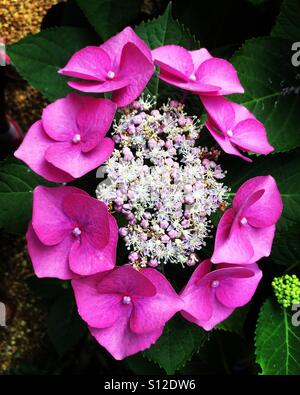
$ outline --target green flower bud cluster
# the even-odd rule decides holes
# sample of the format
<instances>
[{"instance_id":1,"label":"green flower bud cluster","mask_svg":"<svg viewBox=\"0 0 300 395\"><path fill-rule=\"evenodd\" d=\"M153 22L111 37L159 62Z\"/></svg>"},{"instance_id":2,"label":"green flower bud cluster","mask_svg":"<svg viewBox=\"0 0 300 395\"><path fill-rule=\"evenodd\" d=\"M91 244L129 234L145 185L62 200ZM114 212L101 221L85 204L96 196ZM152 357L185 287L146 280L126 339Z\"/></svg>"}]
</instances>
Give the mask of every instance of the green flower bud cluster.
<instances>
[{"instance_id":1,"label":"green flower bud cluster","mask_svg":"<svg viewBox=\"0 0 300 395\"><path fill-rule=\"evenodd\" d=\"M281 277L275 277L272 282L272 285L274 292L279 304L283 305L284 308L300 303L300 282L299 278L295 275L285 275Z\"/></svg>"}]
</instances>

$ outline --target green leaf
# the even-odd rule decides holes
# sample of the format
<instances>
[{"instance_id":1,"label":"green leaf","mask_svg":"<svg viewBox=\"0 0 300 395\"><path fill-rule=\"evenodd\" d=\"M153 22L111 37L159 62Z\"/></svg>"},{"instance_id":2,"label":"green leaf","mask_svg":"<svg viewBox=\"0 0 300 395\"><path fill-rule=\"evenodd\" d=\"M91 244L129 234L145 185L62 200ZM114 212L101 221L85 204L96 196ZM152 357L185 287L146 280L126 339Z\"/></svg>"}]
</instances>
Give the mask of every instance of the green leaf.
<instances>
[{"instance_id":1,"label":"green leaf","mask_svg":"<svg viewBox=\"0 0 300 395\"><path fill-rule=\"evenodd\" d=\"M47 328L50 339L59 355L62 356L68 351L78 344L81 339L86 332L86 326L79 316L77 310L73 294L70 292L66 292L56 300L51 309L48 318Z\"/></svg>"},{"instance_id":2,"label":"green leaf","mask_svg":"<svg viewBox=\"0 0 300 395\"><path fill-rule=\"evenodd\" d=\"M84 29L69 27L59 27L41 31L35 35L30 35L16 43L8 46L8 53L21 76L28 81L30 85L37 89L47 98L51 101L63 97L72 90L67 84L66 77L62 76L57 73L60 68L64 66L72 55L81 48L88 45L93 45L97 43L96 35L91 31Z\"/></svg>"},{"instance_id":3,"label":"green leaf","mask_svg":"<svg viewBox=\"0 0 300 395\"><path fill-rule=\"evenodd\" d=\"M247 180L256 176L267 175L271 175L275 178L283 200L283 213L277 225L277 230L281 232L285 232L292 226L300 224L300 212L299 208L300 202L300 185L299 181L300 173L300 169L299 152L295 152L286 154L271 155L264 157L256 158L253 163L250 164L233 159L229 164L222 166L228 170L228 174L224 182L231 187L232 192L236 192L239 187Z\"/></svg>"},{"instance_id":4,"label":"green leaf","mask_svg":"<svg viewBox=\"0 0 300 395\"><path fill-rule=\"evenodd\" d=\"M126 364L132 372L136 375L149 375L153 374L157 375L165 372L156 364L145 358L142 353L139 353L134 355L127 358L126 359Z\"/></svg>"},{"instance_id":5,"label":"green leaf","mask_svg":"<svg viewBox=\"0 0 300 395\"><path fill-rule=\"evenodd\" d=\"M264 3L265 2L267 1L265 0L247 0L254 5L260 5Z\"/></svg>"},{"instance_id":6,"label":"green leaf","mask_svg":"<svg viewBox=\"0 0 300 395\"><path fill-rule=\"evenodd\" d=\"M271 33L272 36L277 37L285 38L294 41L300 41L300 0L284 0L281 6L281 10L274 27Z\"/></svg>"},{"instance_id":7,"label":"green leaf","mask_svg":"<svg viewBox=\"0 0 300 395\"><path fill-rule=\"evenodd\" d=\"M237 70L241 82L245 89L245 94L241 95L232 95L234 100L244 105L257 116L260 121L264 123L268 135L269 141L274 147L277 152L285 152L300 146L299 117L300 96L299 91L300 87L299 70L291 64L291 42L287 40L267 37L250 39L235 54L232 59L233 64Z\"/></svg>"},{"instance_id":8,"label":"green leaf","mask_svg":"<svg viewBox=\"0 0 300 395\"><path fill-rule=\"evenodd\" d=\"M176 20L173 19L172 14L172 7L170 2L163 15L160 16L156 19L151 20L146 22L142 22L135 30L138 35L153 49L161 46L170 44L175 45L180 45L185 47L190 50L200 48L200 43L196 39L189 31Z\"/></svg>"},{"instance_id":9,"label":"green leaf","mask_svg":"<svg viewBox=\"0 0 300 395\"><path fill-rule=\"evenodd\" d=\"M145 357L154 362L158 363L159 366L165 370L167 374L174 374L176 370L182 368L191 358L194 353L198 352L207 339L208 337L207 333L199 327L190 323L178 315L166 324L163 334L155 344L148 350L143 353Z\"/></svg>"},{"instance_id":10,"label":"green leaf","mask_svg":"<svg viewBox=\"0 0 300 395\"><path fill-rule=\"evenodd\" d=\"M268 298L261 308L256 330L256 358L257 362L261 367L263 375L300 375L300 331L299 326L293 326L292 321L292 312L282 308Z\"/></svg>"},{"instance_id":11,"label":"green leaf","mask_svg":"<svg viewBox=\"0 0 300 395\"><path fill-rule=\"evenodd\" d=\"M275 179L279 188L283 202L283 213L277 224L274 243L271 256L275 262L288 266L293 265L300 261L299 233L300 219L300 212L299 208L300 202L300 185L299 181L300 173L299 151L294 153L271 155L264 157L256 158L252 164L244 163L237 163L238 159L231 160L229 164L224 164L224 168L228 169L228 174L224 182L232 188L232 196L244 182L253 177L263 175L272 175ZM236 170L238 165L238 174Z\"/></svg>"},{"instance_id":12,"label":"green leaf","mask_svg":"<svg viewBox=\"0 0 300 395\"><path fill-rule=\"evenodd\" d=\"M233 332L241 336L244 336L243 331L245 322L249 308L249 304L241 308L236 309L226 320L217 325L216 329L220 329L226 331Z\"/></svg>"},{"instance_id":13,"label":"green leaf","mask_svg":"<svg viewBox=\"0 0 300 395\"><path fill-rule=\"evenodd\" d=\"M149 46L152 49L165 45L171 44L176 45L181 45L190 50L199 48L200 44L190 32L176 20L173 19L172 14L172 7L170 2L163 15L160 16L156 19L141 23L140 25L136 27L135 31ZM148 85L145 91L146 94L150 94L154 96L157 96L160 89L160 84L166 88L166 84L161 83L157 76L153 76Z\"/></svg>"},{"instance_id":14,"label":"green leaf","mask_svg":"<svg viewBox=\"0 0 300 395\"><path fill-rule=\"evenodd\" d=\"M32 203L32 192L36 185L52 185L34 173L24 164L16 159L11 158L4 161L0 162L0 227L11 233L23 233L26 231L27 225L31 217Z\"/></svg>"},{"instance_id":15,"label":"green leaf","mask_svg":"<svg viewBox=\"0 0 300 395\"><path fill-rule=\"evenodd\" d=\"M191 360L184 368L180 370L180 374L187 375L205 375L214 376L247 375L251 375L256 374L257 368L254 372L253 366L255 363L255 357L251 342L233 333L228 331L212 330L209 334L209 338L198 353Z\"/></svg>"},{"instance_id":16,"label":"green leaf","mask_svg":"<svg viewBox=\"0 0 300 395\"><path fill-rule=\"evenodd\" d=\"M132 0L128 1L120 0L76 0L78 4L89 21L99 35L105 40L124 28L129 24L134 21L141 11L142 0Z\"/></svg>"},{"instance_id":17,"label":"green leaf","mask_svg":"<svg viewBox=\"0 0 300 395\"><path fill-rule=\"evenodd\" d=\"M287 266L291 269L299 265L300 263L300 246L299 242L300 238L300 229L299 225L293 225L287 230L281 231L277 231L275 239L272 247L272 251L271 258L278 264Z\"/></svg>"}]
</instances>

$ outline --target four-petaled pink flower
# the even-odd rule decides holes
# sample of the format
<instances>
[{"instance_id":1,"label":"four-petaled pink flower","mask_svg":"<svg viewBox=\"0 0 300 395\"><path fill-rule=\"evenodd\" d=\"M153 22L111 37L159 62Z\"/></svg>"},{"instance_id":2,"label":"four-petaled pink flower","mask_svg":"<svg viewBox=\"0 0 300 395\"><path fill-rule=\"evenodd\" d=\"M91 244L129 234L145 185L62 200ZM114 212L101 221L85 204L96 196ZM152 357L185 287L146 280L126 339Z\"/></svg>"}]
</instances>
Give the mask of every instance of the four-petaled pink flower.
<instances>
[{"instance_id":1,"label":"four-petaled pink flower","mask_svg":"<svg viewBox=\"0 0 300 395\"><path fill-rule=\"evenodd\" d=\"M56 101L45 108L42 115L42 119L33 124L21 145L15 153L16 157L22 160L35 172L50 181L59 182L68 182L83 175L99 166L108 159L114 148L114 143L112 139L104 136L111 126L116 110L116 104L109 100L82 96L72 92L66 97Z\"/></svg>"},{"instance_id":2,"label":"four-petaled pink flower","mask_svg":"<svg viewBox=\"0 0 300 395\"><path fill-rule=\"evenodd\" d=\"M58 71L61 74L86 80L67 82L71 87L84 92L94 92L98 93L107 92L113 92L112 96L112 100L120 106L125 106L129 104L141 94L154 72L154 66L152 61L151 52L143 40L141 40L129 26L122 31L105 42L100 47L92 46L85 47L74 54L65 67Z\"/></svg>"},{"instance_id":3,"label":"four-petaled pink flower","mask_svg":"<svg viewBox=\"0 0 300 395\"><path fill-rule=\"evenodd\" d=\"M259 259L270 255L273 240L275 232L275 225L281 215L283 207L281 197L274 179L272 176L259 176L246 181L238 190L233 200L233 207L227 210L223 215L218 225L213 255L211 259L212 263L218 263L249 264L258 261Z\"/></svg>"},{"instance_id":4,"label":"four-petaled pink flower","mask_svg":"<svg viewBox=\"0 0 300 395\"><path fill-rule=\"evenodd\" d=\"M223 95L235 93L243 93L244 90L240 83L235 69L229 62L223 59L212 57L208 51L204 48L193 51L189 51L181 46L173 45L168 45L157 48L152 51L152 56L155 64L160 67L160 71L159 78L164 81L170 84L188 91L204 95Z\"/></svg>"},{"instance_id":5,"label":"four-petaled pink flower","mask_svg":"<svg viewBox=\"0 0 300 395\"><path fill-rule=\"evenodd\" d=\"M180 295L184 302L184 307L181 313L186 319L202 327L208 331L227 318L235 309L248 303L251 299L262 277L262 273L258 266L254 263L245 267L236 266L225 264L220 264L217 270L211 271L212 264L209 259L202 262L193 273L188 283L182 291Z\"/></svg>"},{"instance_id":6,"label":"four-petaled pink flower","mask_svg":"<svg viewBox=\"0 0 300 395\"><path fill-rule=\"evenodd\" d=\"M251 163L253 161L240 153L239 149L245 151L249 151L261 154L267 154L274 150L268 142L265 128L262 123L258 121L252 113L243 106L230 101L222 97L216 97L200 96L202 102L208 114L208 119L205 124L212 135L224 151L229 154L236 155Z\"/></svg>"},{"instance_id":7,"label":"four-petaled pink flower","mask_svg":"<svg viewBox=\"0 0 300 395\"><path fill-rule=\"evenodd\" d=\"M173 315L183 307L183 303L164 276L155 269L148 268L138 271L129 265L124 265L111 271L86 278L72 280L72 282L79 313L84 321L89 325L92 334L100 344L104 347L113 355L115 359L119 360L150 347L161 335L165 324Z\"/></svg>"},{"instance_id":8,"label":"four-petaled pink flower","mask_svg":"<svg viewBox=\"0 0 300 395\"><path fill-rule=\"evenodd\" d=\"M118 231L116 221L109 212L105 204L89 196L86 192L74 187L61 187L49 188L40 186L35 188L33 199L33 211L32 222L28 227L27 238L28 248L35 272L38 277L54 277L62 279L70 279L78 276L85 276L112 269L115 264Z\"/></svg>"}]
</instances>

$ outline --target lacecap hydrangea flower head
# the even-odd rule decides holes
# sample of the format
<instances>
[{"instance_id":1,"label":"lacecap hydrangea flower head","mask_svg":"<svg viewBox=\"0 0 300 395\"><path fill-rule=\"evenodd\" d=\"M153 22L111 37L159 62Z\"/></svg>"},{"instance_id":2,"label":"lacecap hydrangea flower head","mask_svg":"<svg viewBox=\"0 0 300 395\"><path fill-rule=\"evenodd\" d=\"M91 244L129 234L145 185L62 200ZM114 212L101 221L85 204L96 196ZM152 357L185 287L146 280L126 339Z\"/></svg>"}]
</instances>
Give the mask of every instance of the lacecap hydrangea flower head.
<instances>
[{"instance_id":1,"label":"lacecap hydrangea flower head","mask_svg":"<svg viewBox=\"0 0 300 395\"><path fill-rule=\"evenodd\" d=\"M244 92L235 69L228 61L213 57L204 47L192 52L175 44L152 49L128 27L99 46L88 46L75 53L58 73L73 78L67 83L77 91L48 105L44 110L41 119L32 126L15 155L45 179L64 184L51 187L37 187L33 193L33 216L27 234L28 249L37 276L71 280L79 313L97 341L119 360L150 347L162 334L166 323L178 312L189 321L209 331L226 318L236 309L250 301L262 277L257 260L270 255L276 224L282 212L282 200L273 176L263 174L248 180L240 186L231 203L229 199L230 188L226 185L226 170L218 163L221 151L252 162L245 152L267 154L273 150L263 124L246 108L226 99L224 95ZM188 112L183 100L169 99L157 105L157 98L143 93L156 68L160 68L157 77L182 91L196 96L208 114L205 122ZM94 196L76 187L67 184L95 169L100 180ZM164 274L173 264L184 270L194 271L181 290ZM212 255L201 261L208 241L213 235L212 215L220 210L224 212L218 224ZM208 147L202 143L206 127L220 146ZM117 245L127 253L117 258ZM282 294L278 281L273 284L276 292Z\"/></svg>"}]
</instances>

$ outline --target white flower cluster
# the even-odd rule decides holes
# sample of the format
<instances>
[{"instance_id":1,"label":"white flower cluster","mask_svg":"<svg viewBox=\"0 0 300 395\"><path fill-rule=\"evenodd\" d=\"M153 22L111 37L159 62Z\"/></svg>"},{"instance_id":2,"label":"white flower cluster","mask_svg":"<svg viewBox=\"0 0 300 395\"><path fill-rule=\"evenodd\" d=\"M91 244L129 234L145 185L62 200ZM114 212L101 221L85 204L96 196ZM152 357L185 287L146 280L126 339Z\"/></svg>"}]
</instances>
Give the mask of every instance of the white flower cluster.
<instances>
[{"instance_id":1,"label":"white flower cluster","mask_svg":"<svg viewBox=\"0 0 300 395\"><path fill-rule=\"evenodd\" d=\"M120 119L114 126L114 138L116 147L104 170L108 178L97 187L97 198L105 202L115 211L123 214L127 220L127 225L119 230L120 236L124 238L125 243L130 252L129 259L134 265L143 267L147 265L154 267L162 263L172 262L187 265L194 265L198 259L195 253L204 245L211 226L209 216L224 204L224 198L229 189L219 181L225 176L216 161L220 151L199 147L199 137L201 125L197 118L188 116L184 111L184 106L173 99L159 109L152 109L156 104L150 99L141 99L125 109Z\"/></svg>"}]
</instances>

